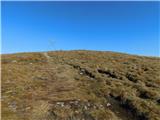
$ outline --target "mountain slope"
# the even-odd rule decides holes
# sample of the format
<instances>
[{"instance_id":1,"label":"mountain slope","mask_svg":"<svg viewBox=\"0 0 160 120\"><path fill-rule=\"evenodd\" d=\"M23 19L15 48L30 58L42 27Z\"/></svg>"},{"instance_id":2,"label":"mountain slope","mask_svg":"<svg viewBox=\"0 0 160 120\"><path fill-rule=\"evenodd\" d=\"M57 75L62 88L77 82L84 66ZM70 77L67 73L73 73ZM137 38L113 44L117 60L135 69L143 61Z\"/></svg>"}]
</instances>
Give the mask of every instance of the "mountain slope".
<instances>
[{"instance_id":1,"label":"mountain slope","mask_svg":"<svg viewBox=\"0 0 160 120\"><path fill-rule=\"evenodd\" d=\"M2 119L5 120L74 120L160 120L160 115L160 59L155 57L148 57L136 56L125 54L110 52L84 51L57 51L55 52L29 53L22 53L7 55L2 55Z\"/></svg>"}]
</instances>

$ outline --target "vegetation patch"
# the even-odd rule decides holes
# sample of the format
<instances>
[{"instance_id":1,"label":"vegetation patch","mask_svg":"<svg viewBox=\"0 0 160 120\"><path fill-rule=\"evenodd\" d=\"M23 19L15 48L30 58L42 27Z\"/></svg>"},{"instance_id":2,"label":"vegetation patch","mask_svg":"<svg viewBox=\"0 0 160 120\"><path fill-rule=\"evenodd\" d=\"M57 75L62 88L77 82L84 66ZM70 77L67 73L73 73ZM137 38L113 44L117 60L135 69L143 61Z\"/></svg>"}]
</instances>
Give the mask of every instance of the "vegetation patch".
<instances>
[{"instance_id":1,"label":"vegetation patch","mask_svg":"<svg viewBox=\"0 0 160 120\"><path fill-rule=\"evenodd\" d=\"M86 51L80 50L78 51L61 51L38 53L21 53L6 55L2 55L2 77L1 81L2 85L1 89L2 93L2 119L5 120L12 120L10 119L19 120L160 120L160 73L159 75L160 67L160 59L155 57L145 57L112 52Z\"/></svg>"}]
</instances>

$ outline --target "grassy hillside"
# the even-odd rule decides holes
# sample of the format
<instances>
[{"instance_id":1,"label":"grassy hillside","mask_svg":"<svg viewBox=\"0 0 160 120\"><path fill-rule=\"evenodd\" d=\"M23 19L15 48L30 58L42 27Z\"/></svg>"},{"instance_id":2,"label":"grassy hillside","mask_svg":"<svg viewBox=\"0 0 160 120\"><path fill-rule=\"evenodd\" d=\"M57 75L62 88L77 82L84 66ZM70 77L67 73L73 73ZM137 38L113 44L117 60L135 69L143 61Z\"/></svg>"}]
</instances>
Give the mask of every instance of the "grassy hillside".
<instances>
[{"instance_id":1,"label":"grassy hillside","mask_svg":"<svg viewBox=\"0 0 160 120\"><path fill-rule=\"evenodd\" d=\"M2 55L2 81L1 79L2 87L1 86L2 93L2 120L160 120L160 58L136 56L118 53L108 52L86 51L58 51L56 52L30 53L22 53L6 55Z\"/></svg>"}]
</instances>

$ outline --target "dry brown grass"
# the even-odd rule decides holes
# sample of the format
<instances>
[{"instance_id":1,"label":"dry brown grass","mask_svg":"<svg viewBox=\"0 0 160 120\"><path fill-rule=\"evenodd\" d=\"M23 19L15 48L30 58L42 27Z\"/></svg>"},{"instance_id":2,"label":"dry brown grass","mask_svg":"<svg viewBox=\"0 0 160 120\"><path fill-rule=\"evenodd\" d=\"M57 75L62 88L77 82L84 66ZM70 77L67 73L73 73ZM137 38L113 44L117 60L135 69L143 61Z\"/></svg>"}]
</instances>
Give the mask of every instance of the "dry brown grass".
<instances>
[{"instance_id":1,"label":"dry brown grass","mask_svg":"<svg viewBox=\"0 0 160 120\"><path fill-rule=\"evenodd\" d=\"M109 52L87 51L55 51L57 52L39 53L22 53L7 55L2 55L2 107L2 119L5 120L76 120L118 120L159 120L160 116L160 73L160 59L155 57L148 57L136 56L125 54ZM108 103L111 103L111 107L107 107ZM132 116L129 118L126 116L128 115ZM49 57L45 57L47 53Z\"/></svg>"}]
</instances>

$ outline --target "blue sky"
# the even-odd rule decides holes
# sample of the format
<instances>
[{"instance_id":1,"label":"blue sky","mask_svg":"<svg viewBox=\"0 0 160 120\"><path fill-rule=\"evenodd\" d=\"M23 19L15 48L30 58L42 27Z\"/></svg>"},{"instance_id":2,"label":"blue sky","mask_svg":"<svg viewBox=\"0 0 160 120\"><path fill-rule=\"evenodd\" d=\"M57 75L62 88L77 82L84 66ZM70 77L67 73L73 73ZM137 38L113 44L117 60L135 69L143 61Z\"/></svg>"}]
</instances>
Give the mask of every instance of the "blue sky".
<instances>
[{"instance_id":1,"label":"blue sky","mask_svg":"<svg viewBox=\"0 0 160 120\"><path fill-rule=\"evenodd\" d=\"M160 36L159 35L159 14L160 16L159 9L160 2L93 2L89 2L85 1L77 2L52 2L25 2L2 2L2 14L2 53L30 52L40 51L63 50L75 50L79 49L92 50L113 51L122 52L133 54L143 55L150 56L160 56L159 45Z\"/></svg>"}]
</instances>

